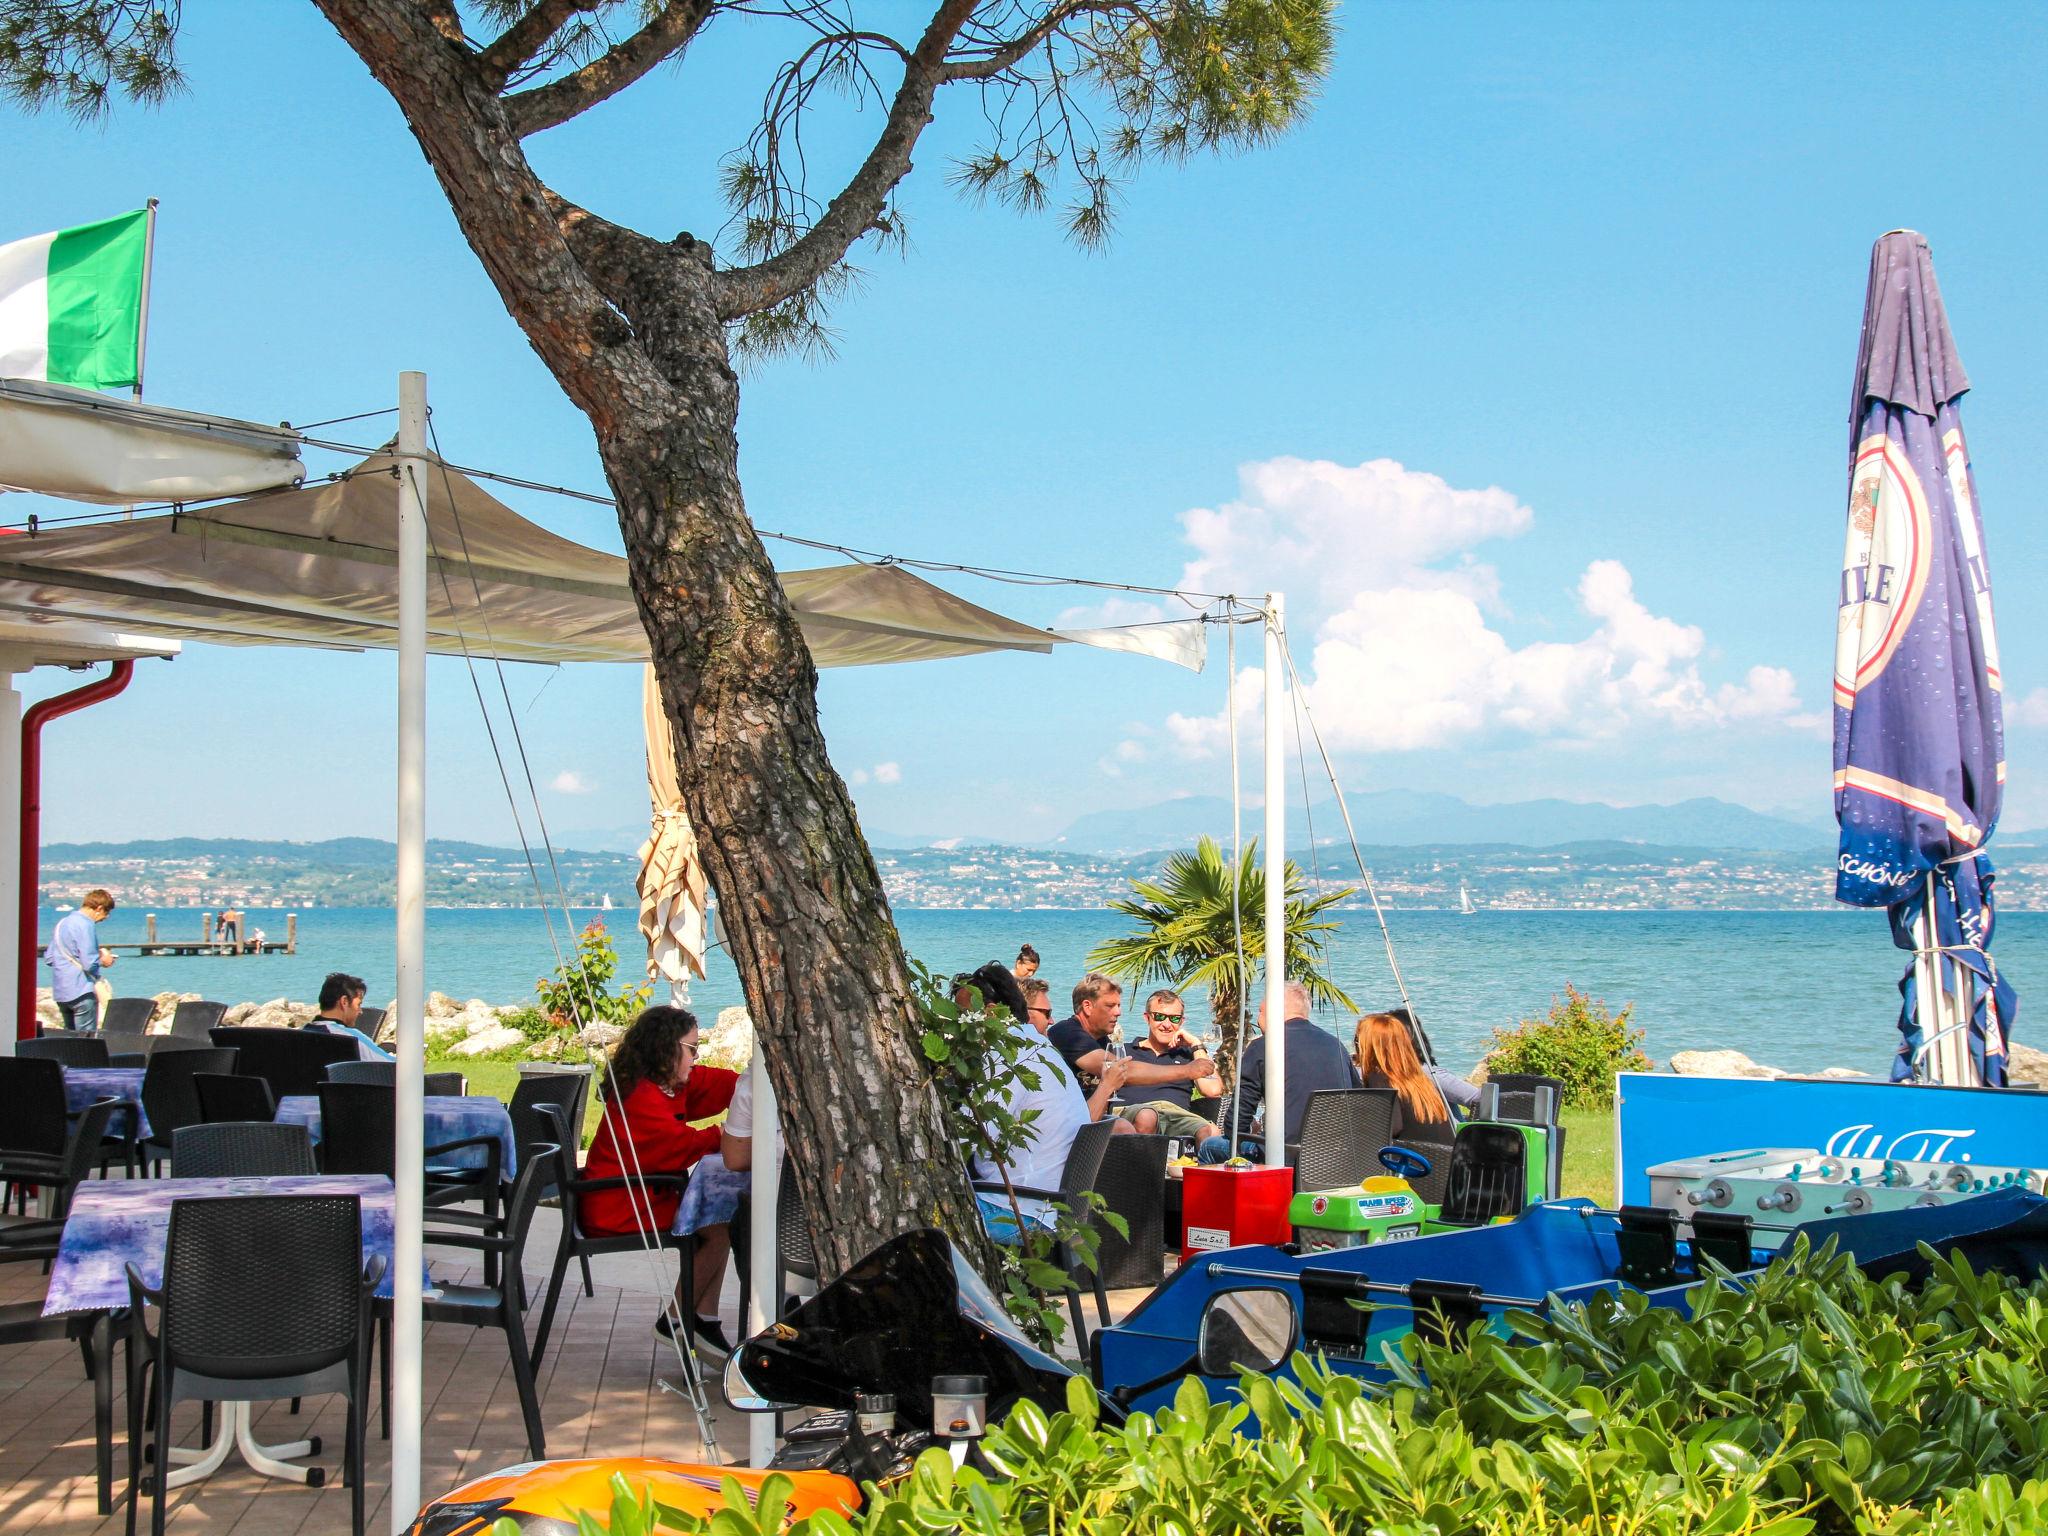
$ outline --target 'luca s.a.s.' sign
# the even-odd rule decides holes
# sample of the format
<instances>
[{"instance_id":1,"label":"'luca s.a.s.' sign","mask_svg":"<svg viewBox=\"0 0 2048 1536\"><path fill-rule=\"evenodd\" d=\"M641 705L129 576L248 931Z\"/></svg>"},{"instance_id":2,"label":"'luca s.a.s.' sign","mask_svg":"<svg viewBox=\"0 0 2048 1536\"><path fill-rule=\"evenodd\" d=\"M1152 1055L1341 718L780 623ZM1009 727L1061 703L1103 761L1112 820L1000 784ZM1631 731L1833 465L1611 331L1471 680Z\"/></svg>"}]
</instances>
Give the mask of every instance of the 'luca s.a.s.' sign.
<instances>
[{"instance_id":1,"label":"'luca s.a.s.' sign","mask_svg":"<svg viewBox=\"0 0 2048 1536\"><path fill-rule=\"evenodd\" d=\"M2039 1165L2048 1160L2048 1093L2024 1090L1923 1087L1868 1081L1716 1078L1624 1073L1617 1078L1617 1203L1645 1203L1651 1198L1646 1169L1661 1163L1759 1147L1812 1148L1830 1156L1991 1165Z\"/></svg>"}]
</instances>

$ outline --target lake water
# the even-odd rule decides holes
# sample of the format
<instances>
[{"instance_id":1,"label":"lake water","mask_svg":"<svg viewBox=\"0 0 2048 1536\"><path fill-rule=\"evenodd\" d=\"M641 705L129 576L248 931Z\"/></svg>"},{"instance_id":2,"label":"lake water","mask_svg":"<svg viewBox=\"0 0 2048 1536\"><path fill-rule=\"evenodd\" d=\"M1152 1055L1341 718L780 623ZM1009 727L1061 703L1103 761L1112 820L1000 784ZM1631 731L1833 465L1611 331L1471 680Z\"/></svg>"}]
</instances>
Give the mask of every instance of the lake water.
<instances>
[{"instance_id":1,"label":"lake water","mask_svg":"<svg viewBox=\"0 0 2048 1536\"><path fill-rule=\"evenodd\" d=\"M1734 1047L1765 1063L1801 1071L1837 1066L1884 1071L1896 1041L1897 984L1906 956L1892 947L1882 912L1741 913L1484 911L1470 917L1430 910L1389 914L1404 974L1443 1061L1463 1069L1481 1054L1493 1028L1544 1010L1567 982L1617 1007L1631 1002L1653 1059L1687 1048ZM119 996L190 990L218 1000L314 999L323 975L338 968L366 977L375 1004L390 997L395 960L390 909L302 910L297 956L122 958L110 975ZM901 911L897 917L909 951L942 974L1012 957L1023 940L1039 949L1057 1002L1083 970L1091 946L1122 931L1123 919L1103 911ZM522 1002L556 962L545 915L537 909L434 909L427 915L428 985L433 990L500 1003ZM1398 1000L1371 913L1349 911L1334 946L1332 972L1362 1006L1383 1006ZM2030 982L2048 987L2048 912L2001 915L1995 951L2027 1002ZM695 985L692 1004L707 1016L742 1000L736 974L721 952L713 953L710 979ZM613 929L630 968L637 941L634 912L576 913L578 924L601 916ZM101 928L107 942L141 940L144 913L121 908ZM158 937L198 936L200 914L159 908ZM285 913L251 909L248 923L281 940ZM2030 1042L2024 1006L2016 1036ZM45 936L57 914L44 912Z\"/></svg>"}]
</instances>

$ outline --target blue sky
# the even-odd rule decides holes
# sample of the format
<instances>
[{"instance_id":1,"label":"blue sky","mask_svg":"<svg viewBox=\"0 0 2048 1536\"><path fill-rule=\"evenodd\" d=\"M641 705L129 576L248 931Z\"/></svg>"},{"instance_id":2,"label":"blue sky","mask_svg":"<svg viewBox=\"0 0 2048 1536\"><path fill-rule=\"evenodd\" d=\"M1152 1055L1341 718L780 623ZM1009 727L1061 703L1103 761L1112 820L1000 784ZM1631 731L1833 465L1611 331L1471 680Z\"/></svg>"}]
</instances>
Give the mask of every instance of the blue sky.
<instances>
[{"instance_id":1,"label":"blue sky","mask_svg":"<svg viewBox=\"0 0 2048 1536\"><path fill-rule=\"evenodd\" d=\"M960 201L943 172L970 143L972 102L946 102L905 193L911 251L868 256L865 289L836 311L837 360L759 366L744 383L742 471L756 524L898 553L1166 585L1191 574L1244 592L1289 589L1295 651L1349 787L1443 788L1482 802L1552 794L1630 803L1708 794L1813 818L1827 814L1826 702L1845 488L1846 404L1870 241L1897 224L1927 233L1975 391L1965 407L2003 623L2011 771L2007 826L2048 822L2034 761L2048 741L2043 643L2030 617L2048 543L2023 466L2042 457L2045 216L2037 186L2047 23L2031 8L1889 6L1695 7L1353 5L1321 106L1301 130L1259 154L1149 168L1128 190L1110 251L1078 253L1052 223ZM393 106L309 5L186 8L187 94L155 113L123 106L103 128L8 113L7 239L163 199L150 347L151 398L259 419L313 420L387 405L400 368L424 369L450 457L600 491L590 436L501 310ZM832 748L872 827L907 833L1040 838L1089 810L1227 790L1221 654L1202 677L1125 657L1059 654L827 674L821 695ZM390 834L392 659L197 647L144 669L127 695L50 728L46 836ZM689 65L532 144L542 174L572 199L655 232L716 230L715 161L743 135L775 37L728 22ZM559 838L643 820L637 675L588 667L510 674L547 818ZM434 834L506 842L512 827L459 662L433 669L430 823ZM1098 604L1099 596L955 582L955 591L1037 622ZM604 509L514 492L520 510L575 538L618 547ZM876 121L842 111L813 138L828 172Z\"/></svg>"}]
</instances>

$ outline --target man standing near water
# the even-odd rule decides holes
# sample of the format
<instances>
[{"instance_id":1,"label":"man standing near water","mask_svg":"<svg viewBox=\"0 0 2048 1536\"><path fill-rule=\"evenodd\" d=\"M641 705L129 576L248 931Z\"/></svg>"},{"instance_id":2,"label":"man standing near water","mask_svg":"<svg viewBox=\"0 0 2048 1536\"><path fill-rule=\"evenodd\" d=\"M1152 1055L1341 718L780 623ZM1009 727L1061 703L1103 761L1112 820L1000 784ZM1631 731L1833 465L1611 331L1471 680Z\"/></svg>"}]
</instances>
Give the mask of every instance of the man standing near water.
<instances>
[{"instance_id":1,"label":"man standing near water","mask_svg":"<svg viewBox=\"0 0 2048 1536\"><path fill-rule=\"evenodd\" d=\"M82 898L78 909L59 920L43 959L53 971L52 993L65 1018L66 1026L73 1030L93 1030L99 1025L99 1003L95 988L103 967L114 964L114 953L98 944L95 927L113 911L116 901L106 889L94 888Z\"/></svg>"}]
</instances>

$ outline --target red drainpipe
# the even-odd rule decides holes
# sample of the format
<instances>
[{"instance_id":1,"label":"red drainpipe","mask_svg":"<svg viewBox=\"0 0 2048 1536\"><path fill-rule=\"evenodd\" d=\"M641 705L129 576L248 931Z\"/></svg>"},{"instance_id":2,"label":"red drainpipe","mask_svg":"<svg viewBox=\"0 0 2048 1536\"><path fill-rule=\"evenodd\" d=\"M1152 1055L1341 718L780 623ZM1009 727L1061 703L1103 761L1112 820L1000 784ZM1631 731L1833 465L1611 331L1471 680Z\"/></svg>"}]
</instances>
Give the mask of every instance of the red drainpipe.
<instances>
[{"instance_id":1,"label":"red drainpipe","mask_svg":"<svg viewBox=\"0 0 2048 1536\"><path fill-rule=\"evenodd\" d=\"M17 1002L17 1039L34 1039L39 1031L36 1002L40 857L41 728L46 722L122 693L131 680L134 664L131 659L114 660L109 676L35 704L24 711L21 722L21 778Z\"/></svg>"}]
</instances>

